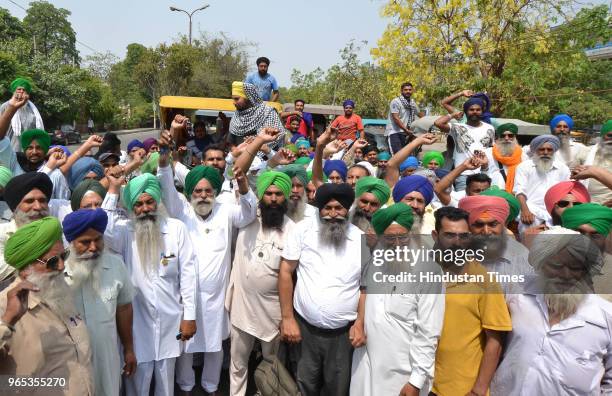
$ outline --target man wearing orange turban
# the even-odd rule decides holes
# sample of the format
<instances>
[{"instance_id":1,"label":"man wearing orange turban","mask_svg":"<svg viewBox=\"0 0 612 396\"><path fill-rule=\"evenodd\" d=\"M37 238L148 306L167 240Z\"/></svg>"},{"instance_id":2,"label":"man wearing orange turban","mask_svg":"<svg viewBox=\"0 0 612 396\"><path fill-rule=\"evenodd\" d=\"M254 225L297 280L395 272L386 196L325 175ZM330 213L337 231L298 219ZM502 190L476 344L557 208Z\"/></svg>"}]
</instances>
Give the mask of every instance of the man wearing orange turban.
<instances>
[{"instance_id":1,"label":"man wearing orange turban","mask_svg":"<svg viewBox=\"0 0 612 396\"><path fill-rule=\"evenodd\" d=\"M591 198L585 186L580 181L563 181L552 186L545 194L544 199L547 211L551 214L553 225L561 225L561 215L564 210L578 204L591 202Z\"/></svg>"}]
</instances>

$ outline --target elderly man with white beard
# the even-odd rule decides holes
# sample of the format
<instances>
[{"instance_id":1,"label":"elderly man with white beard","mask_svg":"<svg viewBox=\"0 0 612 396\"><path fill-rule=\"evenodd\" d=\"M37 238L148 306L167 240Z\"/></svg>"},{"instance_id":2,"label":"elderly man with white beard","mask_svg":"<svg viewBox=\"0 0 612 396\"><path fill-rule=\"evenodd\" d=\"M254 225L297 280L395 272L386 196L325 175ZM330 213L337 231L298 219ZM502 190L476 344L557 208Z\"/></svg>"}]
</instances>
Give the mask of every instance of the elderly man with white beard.
<instances>
[{"instance_id":1,"label":"elderly man with white beard","mask_svg":"<svg viewBox=\"0 0 612 396\"><path fill-rule=\"evenodd\" d=\"M354 200L354 192L347 183L336 184L328 183L317 188L315 199L320 216L299 222L287 235L282 254L278 285L281 310L281 339L293 344L300 343L297 364L297 381L302 395L345 395L349 391L352 351L365 343L363 316L365 295L360 292L362 232L348 221L348 212ZM294 290L292 276L297 269L297 283Z\"/></svg>"},{"instance_id":2,"label":"elderly man with white beard","mask_svg":"<svg viewBox=\"0 0 612 396\"><path fill-rule=\"evenodd\" d=\"M612 189L610 185L612 178L611 169L612 171L612 120L608 120L602 127L598 144L591 146L588 150L581 152L585 157L579 156L578 159L583 165L572 169L573 173L573 178L580 179L587 189L593 202L612 207Z\"/></svg>"},{"instance_id":3,"label":"elderly man with white beard","mask_svg":"<svg viewBox=\"0 0 612 396\"><path fill-rule=\"evenodd\" d=\"M89 332L93 355L93 361L96 395L116 396L120 393L122 371L128 377L133 375L137 364L133 348L132 329L132 311L133 287L124 263L118 256L104 251L104 233L108 220L106 212L102 209L81 209L67 215L62 224L65 237L70 246L71 253L65 264L65 274L73 292L77 310L87 326ZM121 363L117 334L121 342L124 364Z\"/></svg>"},{"instance_id":4,"label":"elderly man with white beard","mask_svg":"<svg viewBox=\"0 0 612 396\"><path fill-rule=\"evenodd\" d=\"M556 395L606 395L612 393L612 305L591 291L592 277L600 272L602 257L596 245L588 237L563 228L555 228L536 235L528 258L538 275L528 279L524 293L509 296L507 300L512 319L512 332L508 335L503 359L497 370L491 386L491 396Z\"/></svg>"},{"instance_id":5,"label":"elderly man with white beard","mask_svg":"<svg viewBox=\"0 0 612 396\"><path fill-rule=\"evenodd\" d=\"M117 210L117 201L124 176L108 172L110 186L102 208L107 212L109 221L105 233L105 241L108 247L122 256L134 287L133 312L134 351L138 362L135 374L125 382L127 396L148 395L153 375L155 376L155 396L174 395L174 376L176 359L181 355L182 342L191 339L196 332L197 276L196 271L196 259L187 228L181 221L167 217L161 203L161 186L155 176L147 173L130 180L123 191L123 203L129 214L130 219L123 219Z\"/></svg>"},{"instance_id":6,"label":"elderly man with white beard","mask_svg":"<svg viewBox=\"0 0 612 396\"><path fill-rule=\"evenodd\" d=\"M222 188L222 178L217 169L208 166L200 165L192 169L185 178L184 196L179 195L174 186L172 171L169 165L169 155L164 149L168 146L171 140L169 132L163 131L159 142L162 149L157 173L162 189L162 199L170 216L179 220L185 224L194 247L198 285L196 318L198 327L204 330L197 333L192 340L185 344L184 352L177 362L177 382L182 391L190 392L195 385L195 373L193 369L193 353L204 353L204 363L201 384L205 391L212 394L217 392L223 360L222 341L229 337L229 322L224 302L230 274L231 262L232 237L234 230L245 227L256 218L257 198L250 189L243 169L249 169L247 153L241 154L233 170L239 193L238 204L220 203L215 200ZM270 135L264 133L256 138L252 144L261 146Z\"/></svg>"},{"instance_id":7,"label":"elderly man with white beard","mask_svg":"<svg viewBox=\"0 0 612 396\"><path fill-rule=\"evenodd\" d=\"M0 224L0 292L16 278L15 269L6 263L2 254L7 239L19 228L33 221L38 220L50 215L61 218L65 214L60 200L49 199L52 193L53 185L50 179L46 174L38 172L30 172L13 177L6 185L4 192L4 196L7 204L13 213L13 217L11 221L7 223Z\"/></svg>"},{"instance_id":8,"label":"elderly man with white beard","mask_svg":"<svg viewBox=\"0 0 612 396\"><path fill-rule=\"evenodd\" d=\"M555 159L566 164L570 168L583 164L587 153L590 150L584 145L571 139L571 131L574 125L573 119L568 114L558 114L551 119L550 126L551 134L559 138L560 144L560 148L555 154Z\"/></svg>"},{"instance_id":9,"label":"elderly man with white beard","mask_svg":"<svg viewBox=\"0 0 612 396\"><path fill-rule=\"evenodd\" d=\"M4 311L8 304L17 302L12 298L11 291L25 281L34 286L29 290L22 289L18 300L25 314L15 323L4 323L0 328L8 327L9 332L4 331L2 335L3 347L0 351L0 375L13 377L17 375L50 379L57 378L59 382L52 388L44 387L28 388L28 395L46 395L51 394L81 396L94 395L94 381L91 362L92 356L88 331L84 320L78 313L72 298L72 292L64 277L64 264L69 252L64 250L62 242L62 229L58 219L51 217L44 217L20 228L7 240L4 252L5 261L18 271L18 277L8 289L0 292L0 309ZM6 318L4 312L0 312L3 322Z\"/></svg>"},{"instance_id":10,"label":"elderly man with white beard","mask_svg":"<svg viewBox=\"0 0 612 396\"><path fill-rule=\"evenodd\" d=\"M282 172L289 176L292 182L291 193L287 202L287 215L292 221L296 223L303 220L305 218L309 218L317 215L318 212L316 208L308 203L306 192L306 187L308 184L308 177L305 169L302 165L296 164L291 164L278 169Z\"/></svg>"},{"instance_id":11,"label":"elderly man with white beard","mask_svg":"<svg viewBox=\"0 0 612 396\"><path fill-rule=\"evenodd\" d=\"M517 166L513 191L521 205L519 230L521 234L526 228L545 224L552 227L552 219L546 208L544 197L549 188L562 181L569 180L570 170L566 165L554 159L555 152L559 149L559 139L551 135L540 135L530 142L531 159L523 162Z\"/></svg>"},{"instance_id":12,"label":"elderly man with white beard","mask_svg":"<svg viewBox=\"0 0 612 396\"><path fill-rule=\"evenodd\" d=\"M499 174L503 179L506 191L512 192L516 176L516 168L522 162L529 158L517 141L518 127L512 123L507 123L498 126L495 131L496 140L493 147L485 149L486 156L489 160L489 167L500 169L499 172L494 172L495 175ZM493 184L497 184L497 180L493 180Z\"/></svg>"}]
</instances>

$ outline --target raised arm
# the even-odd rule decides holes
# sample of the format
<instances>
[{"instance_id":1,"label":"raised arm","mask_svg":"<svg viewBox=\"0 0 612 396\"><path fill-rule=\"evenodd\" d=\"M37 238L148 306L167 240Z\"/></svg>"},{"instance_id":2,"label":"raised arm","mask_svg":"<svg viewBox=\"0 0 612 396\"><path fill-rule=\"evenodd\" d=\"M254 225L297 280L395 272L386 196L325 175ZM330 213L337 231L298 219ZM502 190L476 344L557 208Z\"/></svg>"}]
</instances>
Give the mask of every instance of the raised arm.
<instances>
[{"instance_id":1,"label":"raised arm","mask_svg":"<svg viewBox=\"0 0 612 396\"><path fill-rule=\"evenodd\" d=\"M29 99L29 95L25 91L19 92L23 90L16 90L15 92L9 101L5 110L0 116L0 140L5 137L11 124L11 121L16 112L22 107L27 104Z\"/></svg>"},{"instance_id":2,"label":"raised arm","mask_svg":"<svg viewBox=\"0 0 612 396\"><path fill-rule=\"evenodd\" d=\"M123 257L124 263L127 259L124 251L125 247L125 237L127 230L127 224L125 220L121 218L117 210L117 206L120 195L120 189L125 180L121 166L116 166L105 171L109 186L106 196L102 204L102 208L106 211L108 218L108 223L104 235L104 240L108 247Z\"/></svg>"},{"instance_id":3,"label":"raised arm","mask_svg":"<svg viewBox=\"0 0 612 396\"><path fill-rule=\"evenodd\" d=\"M275 128L264 128L261 133L256 136L251 143L250 142L238 157L235 162L235 166L241 169L244 174L247 174L252 163L258 151L260 151L263 145L273 142L276 140L279 130Z\"/></svg>"},{"instance_id":4,"label":"raised arm","mask_svg":"<svg viewBox=\"0 0 612 396\"><path fill-rule=\"evenodd\" d=\"M434 191L436 195L442 204L446 206L451 202L451 197L448 191L449 187L451 187L456 179L466 170L473 170L479 168L481 165L477 157L473 157L467 159L462 163L451 171L434 185Z\"/></svg>"},{"instance_id":5,"label":"raised arm","mask_svg":"<svg viewBox=\"0 0 612 396\"><path fill-rule=\"evenodd\" d=\"M64 165L59 168L63 175L68 175L70 169L75 162L79 159L83 157L92 149L96 147L100 147L103 140L102 136L92 135L76 150L68 157Z\"/></svg>"},{"instance_id":6,"label":"raised arm","mask_svg":"<svg viewBox=\"0 0 612 396\"><path fill-rule=\"evenodd\" d=\"M458 111L452 106L453 102L460 97L470 97L474 94L473 91L469 90L464 90L457 93L451 95L445 98L440 101L440 105L446 109L448 113L454 113Z\"/></svg>"},{"instance_id":7,"label":"raised arm","mask_svg":"<svg viewBox=\"0 0 612 396\"><path fill-rule=\"evenodd\" d=\"M180 196L174 184L172 169L170 165L169 150L169 145L171 141L169 131L163 131L160 136L159 142L160 150L159 160L158 164L157 177L160 182L162 193L162 200L166 209L171 217L181 220L185 219L189 212L189 204L184 200Z\"/></svg>"},{"instance_id":8,"label":"raised arm","mask_svg":"<svg viewBox=\"0 0 612 396\"><path fill-rule=\"evenodd\" d=\"M330 127L328 127L323 134L321 134L317 140L317 143L315 149L315 154L312 167L312 181L316 189L323 184L323 153L326 146L333 140L334 140L337 134L337 130Z\"/></svg>"},{"instance_id":9,"label":"raised arm","mask_svg":"<svg viewBox=\"0 0 612 396\"><path fill-rule=\"evenodd\" d=\"M400 173L399 169L401 164L406 160L415 149L422 145L432 145L436 140L435 134L427 133L416 138L391 157L388 162L385 177L386 183L392 188L396 184L400 177Z\"/></svg>"}]
</instances>

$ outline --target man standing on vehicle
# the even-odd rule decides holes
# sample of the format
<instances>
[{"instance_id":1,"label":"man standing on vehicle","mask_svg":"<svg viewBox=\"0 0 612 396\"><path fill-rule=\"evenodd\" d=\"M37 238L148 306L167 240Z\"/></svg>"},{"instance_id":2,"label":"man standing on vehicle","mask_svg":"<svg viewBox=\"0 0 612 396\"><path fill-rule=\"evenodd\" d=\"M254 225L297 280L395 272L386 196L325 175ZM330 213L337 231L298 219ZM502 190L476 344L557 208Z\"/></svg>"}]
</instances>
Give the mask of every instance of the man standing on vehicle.
<instances>
[{"instance_id":1,"label":"man standing on vehicle","mask_svg":"<svg viewBox=\"0 0 612 396\"><path fill-rule=\"evenodd\" d=\"M389 121L385 131L385 135L388 139L388 145L392 155L398 152L406 143L408 138L412 141L413 133L410 129L411 123L416 119L419 112L418 104L411 97L413 90L413 86L410 82L406 82L401 85L401 94L397 97L391 100L389 113L388 117Z\"/></svg>"},{"instance_id":2,"label":"man standing on vehicle","mask_svg":"<svg viewBox=\"0 0 612 396\"><path fill-rule=\"evenodd\" d=\"M279 87L275 77L268 73L268 68L271 61L266 57L259 57L256 61L258 71L247 76L245 82L255 85L258 93L262 100L267 101L277 102L279 98Z\"/></svg>"},{"instance_id":3,"label":"man standing on vehicle","mask_svg":"<svg viewBox=\"0 0 612 396\"><path fill-rule=\"evenodd\" d=\"M331 124L331 128L338 128L338 139L344 141L348 139L354 141L363 136L364 133L364 129L361 117L354 113L355 103L352 99L348 99L343 102L344 115L337 116Z\"/></svg>"}]
</instances>

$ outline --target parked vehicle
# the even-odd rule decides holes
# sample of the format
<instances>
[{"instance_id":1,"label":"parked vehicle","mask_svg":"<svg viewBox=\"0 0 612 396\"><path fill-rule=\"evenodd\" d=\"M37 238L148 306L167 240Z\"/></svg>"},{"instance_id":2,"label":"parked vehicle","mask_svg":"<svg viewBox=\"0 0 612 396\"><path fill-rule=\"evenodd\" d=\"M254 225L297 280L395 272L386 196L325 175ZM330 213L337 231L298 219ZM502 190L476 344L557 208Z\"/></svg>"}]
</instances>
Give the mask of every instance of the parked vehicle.
<instances>
[{"instance_id":1,"label":"parked vehicle","mask_svg":"<svg viewBox=\"0 0 612 396\"><path fill-rule=\"evenodd\" d=\"M65 124L60 127L60 128L55 130L51 135L51 143L53 144L62 145L66 146L72 144L77 144L81 143L81 136L79 132L74 129L71 125Z\"/></svg>"}]
</instances>

